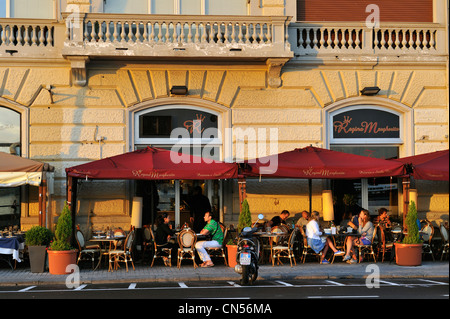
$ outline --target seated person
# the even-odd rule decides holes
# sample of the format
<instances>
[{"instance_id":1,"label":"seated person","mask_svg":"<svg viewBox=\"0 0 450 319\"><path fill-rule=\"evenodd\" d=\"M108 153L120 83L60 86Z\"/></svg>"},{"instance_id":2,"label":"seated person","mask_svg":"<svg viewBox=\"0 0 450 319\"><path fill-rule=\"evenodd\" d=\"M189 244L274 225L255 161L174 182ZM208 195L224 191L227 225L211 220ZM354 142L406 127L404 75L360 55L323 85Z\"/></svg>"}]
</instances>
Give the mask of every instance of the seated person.
<instances>
[{"instance_id":1,"label":"seated person","mask_svg":"<svg viewBox=\"0 0 450 319\"><path fill-rule=\"evenodd\" d=\"M211 212L206 212L204 216L204 221L206 222L206 226L201 230L200 234L205 235L211 234L211 240L207 241L198 241L195 246L200 257L203 262L200 266L203 267L213 267L214 265L211 260L209 255L206 250L206 248L217 248L221 247L224 239L224 235L220 226L218 222L213 219Z\"/></svg>"},{"instance_id":2,"label":"seated person","mask_svg":"<svg viewBox=\"0 0 450 319\"><path fill-rule=\"evenodd\" d=\"M166 213L161 214L163 215L158 216L157 221L157 228L155 236L155 241L157 245L163 245L165 249L166 248L175 248L176 246L175 241L171 240L171 236L173 236L175 232L171 229L170 220L170 216ZM164 262L166 266L168 265L169 261L167 257L163 257ZM172 252L173 254L173 249Z\"/></svg>"},{"instance_id":3,"label":"seated person","mask_svg":"<svg viewBox=\"0 0 450 319\"><path fill-rule=\"evenodd\" d=\"M362 209L358 218L358 232L361 236L360 238L353 236L347 236L347 250L345 255L343 261L347 261L350 263L357 263L356 254L354 247L356 245L370 245L372 241L374 230L373 224L370 220L370 214L368 210ZM352 259L351 254L354 254Z\"/></svg>"},{"instance_id":4,"label":"seated person","mask_svg":"<svg viewBox=\"0 0 450 319\"><path fill-rule=\"evenodd\" d=\"M302 217L299 218L296 224L297 226L305 228L308 223L309 223L311 216L311 214L307 211L305 210L301 212L302 216Z\"/></svg>"},{"instance_id":5,"label":"seated person","mask_svg":"<svg viewBox=\"0 0 450 319\"><path fill-rule=\"evenodd\" d=\"M279 216L276 216L271 219L267 224L268 227L273 227L278 226L282 224L286 224L286 221L290 214L289 211L285 210L283 210L280 214Z\"/></svg>"},{"instance_id":6,"label":"seated person","mask_svg":"<svg viewBox=\"0 0 450 319\"><path fill-rule=\"evenodd\" d=\"M311 214L311 221L307 224L306 229L307 241L309 246L318 254L322 251L321 260L321 264L329 264L328 260L324 259L329 248L331 248L336 256L341 256L345 254L344 252L336 249L331 239L327 236L325 240L321 237L322 233L319 227L319 213L315 211Z\"/></svg>"},{"instance_id":7,"label":"seated person","mask_svg":"<svg viewBox=\"0 0 450 319\"><path fill-rule=\"evenodd\" d=\"M342 221L340 223L340 227L344 227L344 228L348 227L348 223L350 222L351 218L352 217L350 212L349 211L345 211L347 212L344 212Z\"/></svg>"}]
</instances>

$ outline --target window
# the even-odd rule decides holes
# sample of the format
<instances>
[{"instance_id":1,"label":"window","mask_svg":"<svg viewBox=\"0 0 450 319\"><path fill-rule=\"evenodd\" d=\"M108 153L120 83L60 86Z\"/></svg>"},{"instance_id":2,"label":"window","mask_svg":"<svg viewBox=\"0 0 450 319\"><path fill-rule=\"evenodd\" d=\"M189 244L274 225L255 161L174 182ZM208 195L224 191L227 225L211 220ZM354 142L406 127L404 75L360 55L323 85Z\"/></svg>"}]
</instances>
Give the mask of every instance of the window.
<instances>
[{"instance_id":1,"label":"window","mask_svg":"<svg viewBox=\"0 0 450 319\"><path fill-rule=\"evenodd\" d=\"M21 115L17 112L5 107L0 106L0 151L7 153L12 153L20 155L21 129Z\"/></svg>"},{"instance_id":2,"label":"window","mask_svg":"<svg viewBox=\"0 0 450 319\"><path fill-rule=\"evenodd\" d=\"M21 115L18 113L6 107L0 106L0 151L10 154L10 153L20 155L21 127ZM20 211L20 193L21 195L20 187L16 187L12 188L0 188L0 228L2 229L5 227L13 225L19 225L21 212Z\"/></svg>"},{"instance_id":3,"label":"window","mask_svg":"<svg viewBox=\"0 0 450 319\"><path fill-rule=\"evenodd\" d=\"M0 18L5 18L7 17L6 12L6 1L8 0L0 0Z\"/></svg>"},{"instance_id":4,"label":"window","mask_svg":"<svg viewBox=\"0 0 450 319\"><path fill-rule=\"evenodd\" d=\"M331 150L363 156L386 159L398 158L400 153L400 147L403 143L404 134L403 129L403 114L390 109L372 105L357 105L342 108L328 114L328 134ZM339 213L350 210L354 214L358 214L360 208L368 209L371 214L376 216L379 208L384 207L394 215L398 215L399 182L397 178L386 177L352 180L331 180L333 194L336 198L337 216L339 221ZM347 198L355 199L351 208L345 204Z\"/></svg>"},{"instance_id":5,"label":"window","mask_svg":"<svg viewBox=\"0 0 450 319\"><path fill-rule=\"evenodd\" d=\"M117 0L105 0L103 10L106 13L138 13L161 14L207 15L247 15L248 11L248 0L182 0L135 0L131 1Z\"/></svg>"},{"instance_id":6,"label":"window","mask_svg":"<svg viewBox=\"0 0 450 319\"><path fill-rule=\"evenodd\" d=\"M53 0L38 0L40 1L32 0L4 0L5 2L10 1L10 18L30 18L49 19L53 19ZM3 3L0 1L0 5ZM1 13L2 8L0 12Z\"/></svg>"},{"instance_id":7,"label":"window","mask_svg":"<svg viewBox=\"0 0 450 319\"><path fill-rule=\"evenodd\" d=\"M135 115L135 144L136 148L141 148L150 145L202 157L218 160L221 158L222 146L222 142L219 131L219 114L192 107L177 105L160 107L150 110L139 111Z\"/></svg>"}]
</instances>

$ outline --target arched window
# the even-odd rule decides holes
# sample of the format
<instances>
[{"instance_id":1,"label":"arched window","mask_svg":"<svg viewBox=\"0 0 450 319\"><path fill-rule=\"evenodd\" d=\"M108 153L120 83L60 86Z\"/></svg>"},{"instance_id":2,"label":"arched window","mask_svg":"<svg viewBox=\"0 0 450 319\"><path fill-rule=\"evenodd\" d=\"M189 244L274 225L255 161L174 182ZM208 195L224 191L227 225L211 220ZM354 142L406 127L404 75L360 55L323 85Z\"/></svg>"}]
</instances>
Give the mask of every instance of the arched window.
<instances>
[{"instance_id":1,"label":"arched window","mask_svg":"<svg viewBox=\"0 0 450 319\"><path fill-rule=\"evenodd\" d=\"M219 160L222 158L222 140L220 132L220 114L216 112L186 105L167 105L143 110L135 113L134 117L135 129L135 149L140 148L150 145L164 148L192 155Z\"/></svg>"},{"instance_id":2,"label":"arched window","mask_svg":"<svg viewBox=\"0 0 450 319\"><path fill-rule=\"evenodd\" d=\"M19 155L21 154L20 144L21 140L21 114L15 111L0 105L0 151L10 154ZM10 187L4 188L0 187L0 228L2 229L8 226L20 224L21 208L21 187Z\"/></svg>"},{"instance_id":3,"label":"arched window","mask_svg":"<svg viewBox=\"0 0 450 319\"><path fill-rule=\"evenodd\" d=\"M388 159L403 156L408 153L411 135L411 116L407 108L396 104L389 105L387 101L375 100L368 101L358 99L335 104L326 110L326 137L328 149L370 157ZM330 182L339 212L350 211L354 214L358 213L358 206L369 210L371 214L376 215L379 208L386 207L394 217L399 211L399 192L401 185L398 179L394 177L372 178L356 180L334 180ZM353 200L353 205L348 205Z\"/></svg>"},{"instance_id":4,"label":"arched window","mask_svg":"<svg viewBox=\"0 0 450 319\"><path fill-rule=\"evenodd\" d=\"M0 151L7 153L15 154L20 155L21 131L21 114L15 111L0 105Z\"/></svg>"}]
</instances>

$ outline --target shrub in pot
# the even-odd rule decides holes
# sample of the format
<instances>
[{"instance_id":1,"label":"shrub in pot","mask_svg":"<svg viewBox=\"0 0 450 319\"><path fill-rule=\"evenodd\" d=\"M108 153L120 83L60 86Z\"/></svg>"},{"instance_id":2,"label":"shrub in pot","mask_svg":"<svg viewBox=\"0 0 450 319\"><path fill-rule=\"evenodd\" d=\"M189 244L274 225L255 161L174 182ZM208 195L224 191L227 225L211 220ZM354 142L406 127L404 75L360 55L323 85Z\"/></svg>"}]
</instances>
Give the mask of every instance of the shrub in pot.
<instances>
[{"instance_id":1,"label":"shrub in pot","mask_svg":"<svg viewBox=\"0 0 450 319\"><path fill-rule=\"evenodd\" d=\"M408 232L404 239L402 243L395 243L396 263L403 266L420 266L422 259L422 242L420 238L419 229L417 222L417 211L415 202L411 201L405 223L406 223L407 231Z\"/></svg>"},{"instance_id":2,"label":"shrub in pot","mask_svg":"<svg viewBox=\"0 0 450 319\"><path fill-rule=\"evenodd\" d=\"M238 227L237 225L238 231L238 236L242 230L246 227L251 227L251 215L249 205L247 199L245 199L242 203L242 209L239 216Z\"/></svg>"},{"instance_id":3,"label":"shrub in pot","mask_svg":"<svg viewBox=\"0 0 450 319\"><path fill-rule=\"evenodd\" d=\"M40 273L44 272L46 257L46 250L51 241L53 237L52 232L48 229L42 226L35 226L26 232L25 238L28 248L30 263L31 273Z\"/></svg>"},{"instance_id":4,"label":"shrub in pot","mask_svg":"<svg viewBox=\"0 0 450 319\"><path fill-rule=\"evenodd\" d=\"M58 219L55 234L55 240L51 244L48 250L49 262L49 271L51 274L60 275L70 273L70 271L66 271L68 265L72 264L76 264L76 258L77 250L71 246L70 242L72 234L72 223L71 212L66 201L61 214Z\"/></svg>"}]
</instances>

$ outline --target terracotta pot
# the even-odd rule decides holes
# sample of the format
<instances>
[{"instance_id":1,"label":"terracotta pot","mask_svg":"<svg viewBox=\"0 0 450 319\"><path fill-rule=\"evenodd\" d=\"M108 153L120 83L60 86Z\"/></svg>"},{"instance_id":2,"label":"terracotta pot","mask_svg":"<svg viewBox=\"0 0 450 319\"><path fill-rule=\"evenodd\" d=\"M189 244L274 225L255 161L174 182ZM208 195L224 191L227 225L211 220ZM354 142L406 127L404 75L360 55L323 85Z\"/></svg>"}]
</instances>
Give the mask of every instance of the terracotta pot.
<instances>
[{"instance_id":1,"label":"terracotta pot","mask_svg":"<svg viewBox=\"0 0 450 319\"><path fill-rule=\"evenodd\" d=\"M228 266L232 268L234 268L235 267L237 263L236 263L237 245L226 245L227 249Z\"/></svg>"},{"instance_id":2,"label":"terracotta pot","mask_svg":"<svg viewBox=\"0 0 450 319\"><path fill-rule=\"evenodd\" d=\"M407 244L395 243L395 249L396 261L397 265L404 266L420 266L422 259L422 248L423 244Z\"/></svg>"},{"instance_id":3,"label":"terracotta pot","mask_svg":"<svg viewBox=\"0 0 450 319\"><path fill-rule=\"evenodd\" d=\"M49 249L47 252L48 253L49 271L51 274L58 275L63 275L71 273L71 271L66 272L67 266L71 264L76 264L77 250L59 251L54 251Z\"/></svg>"}]
</instances>

